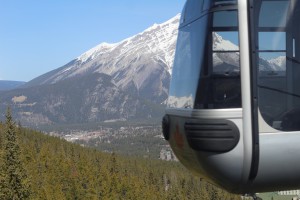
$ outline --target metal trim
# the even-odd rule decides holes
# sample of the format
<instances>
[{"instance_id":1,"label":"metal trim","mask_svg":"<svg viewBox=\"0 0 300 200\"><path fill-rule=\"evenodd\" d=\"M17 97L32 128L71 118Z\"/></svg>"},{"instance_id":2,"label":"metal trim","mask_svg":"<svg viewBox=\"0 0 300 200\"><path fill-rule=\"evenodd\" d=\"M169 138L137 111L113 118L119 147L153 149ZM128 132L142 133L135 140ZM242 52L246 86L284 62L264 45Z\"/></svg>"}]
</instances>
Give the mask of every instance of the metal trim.
<instances>
[{"instance_id":1,"label":"metal trim","mask_svg":"<svg viewBox=\"0 0 300 200\"><path fill-rule=\"evenodd\" d=\"M243 129L244 155L244 161L242 179L243 183L247 183L249 179L249 175L251 170L251 166L253 153L252 122L251 109L251 87L250 82L251 84L250 71L250 58L249 51L250 47L249 42L249 32L248 9L248 0L238 0L239 36L240 47L241 77L242 104L243 110Z\"/></svg>"},{"instance_id":2,"label":"metal trim","mask_svg":"<svg viewBox=\"0 0 300 200\"><path fill-rule=\"evenodd\" d=\"M177 116L187 117L203 119L238 119L242 118L243 114L243 112L242 108L228 109L183 109L167 108L166 110L166 114Z\"/></svg>"}]
</instances>

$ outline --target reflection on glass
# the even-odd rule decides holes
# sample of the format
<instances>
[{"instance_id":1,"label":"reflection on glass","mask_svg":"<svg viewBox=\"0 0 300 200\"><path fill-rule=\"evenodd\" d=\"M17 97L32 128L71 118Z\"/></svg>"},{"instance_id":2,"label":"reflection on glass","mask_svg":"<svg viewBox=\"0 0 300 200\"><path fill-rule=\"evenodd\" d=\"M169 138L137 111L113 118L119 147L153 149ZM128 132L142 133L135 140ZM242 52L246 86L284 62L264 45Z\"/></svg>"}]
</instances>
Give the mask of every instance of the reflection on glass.
<instances>
[{"instance_id":1,"label":"reflection on glass","mask_svg":"<svg viewBox=\"0 0 300 200\"><path fill-rule=\"evenodd\" d=\"M213 73L216 74L227 76L235 76L239 75L240 69L239 53L237 52L220 52L216 53L213 53Z\"/></svg>"},{"instance_id":2,"label":"reflection on glass","mask_svg":"<svg viewBox=\"0 0 300 200\"><path fill-rule=\"evenodd\" d=\"M212 82L213 86L213 96L214 108L233 108L241 106L240 78L239 77L240 71L239 48L238 31L221 31L219 32L213 32L213 60L212 64L213 70L213 77L215 77Z\"/></svg>"},{"instance_id":3,"label":"reflection on glass","mask_svg":"<svg viewBox=\"0 0 300 200\"><path fill-rule=\"evenodd\" d=\"M203 3L203 7L202 9L203 11L208 10L212 7L217 5L224 4L236 4L237 2L237 0L204 0Z\"/></svg>"},{"instance_id":4,"label":"reflection on glass","mask_svg":"<svg viewBox=\"0 0 300 200\"><path fill-rule=\"evenodd\" d=\"M237 0L213 0L215 1L215 4L230 3L236 3Z\"/></svg>"},{"instance_id":5,"label":"reflection on glass","mask_svg":"<svg viewBox=\"0 0 300 200\"><path fill-rule=\"evenodd\" d=\"M259 32L258 36L259 36L258 40L259 46L258 45L259 51L259 65L258 67L260 76L285 76L286 74L286 33L284 32Z\"/></svg>"},{"instance_id":6,"label":"reflection on glass","mask_svg":"<svg viewBox=\"0 0 300 200\"><path fill-rule=\"evenodd\" d=\"M213 84L214 91L213 92L214 97L213 95L215 106L214 104L215 108L225 108L223 107L232 108L236 108L241 106L241 91L240 89L241 85L239 77L235 76L231 76L227 77L221 76L216 79Z\"/></svg>"},{"instance_id":7,"label":"reflection on glass","mask_svg":"<svg viewBox=\"0 0 300 200\"><path fill-rule=\"evenodd\" d=\"M225 31L221 32L213 32L213 74L217 74L226 76L230 76L239 75L240 67L239 55L238 36L238 32L236 31Z\"/></svg>"},{"instance_id":8,"label":"reflection on glass","mask_svg":"<svg viewBox=\"0 0 300 200\"><path fill-rule=\"evenodd\" d=\"M186 8L184 8L190 12L185 12L185 21L187 22L198 17L201 13L198 11L201 10L203 2L203 0L193 0L189 0L188 2L187 0L186 6L185 4ZM204 1L208 1L206 0L204 0Z\"/></svg>"},{"instance_id":9,"label":"reflection on glass","mask_svg":"<svg viewBox=\"0 0 300 200\"><path fill-rule=\"evenodd\" d=\"M260 53L259 54L259 69L260 75L270 75L285 76L286 72L286 53L284 52L262 52Z\"/></svg>"},{"instance_id":10,"label":"reflection on glass","mask_svg":"<svg viewBox=\"0 0 300 200\"><path fill-rule=\"evenodd\" d=\"M259 32L259 50L286 50L286 33L284 32Z\"/></svg>"},{"instance_id":11,"label":"reflection on glass","mask_svg":"<svg viewBox=\"0 0 300 200\"><path fill-rule=\"evenodd\" d=\"M168 101L168 106L172 108L197 109L213 109L236 108L241 107L241 86L239 73L240 69L239 58L239 48L237 20L237 11L231 8L227 11L222 10L208 13L187 25L180 28L177 43L174 63ZM205 5L209 3L215 3L218 1L205 1Z\"/></svg>"},{"instance_id":12,"label":"reflection on glass","mask_svg":"<svg viewBox=\"0 0 300 200\"><path fill-rule=\"evenodd\" d=\"M238 51L239 49L239 41L238 32L236 31L222 31L217 32L213 32L213 51Z\"/></svg>"},{"instance_id":13,"label":"reflection on glass","mask_svg":"<svg viewBox=\"0 0 300 200\"><path fill-rule=\"evenodd\" d=\"M284 131L300 131L300 61L300 54L296 53L299 48L299 28L300 6L299 1L281 0L262 0L261 4L258 0L254 12L260 13L258 21L256 25L258 38L255 40L258 44L258 76L257 78L259 111L267 124L276 129Z\"/></svg>"},{"instance_id":14,"label":"reflection on glass","mask_svg":"<svg viewBox=\"0 0 300 200\"><path fill-rule=\"evenodd\" d=\"M237 13L236 11L219 11L214 13L213 24L214 27L237 27L238 22Z\"/></svg>"},{"instance_id":15,"label":"reflection on glass","mask_svg":"<svg viewBox=\"0 0 300 200\"><path fill-rule=\"evenodd\" d=\"M192 95L190 96L185 96L179 97L173 96L169 96L168 101L168 105L169 107L178 108L192 109L193 108L194 100L192 96Z\"/></svg>"},{"instance_id":16,"label":"reflection on glass","mask_svg":"<svg viewBox=\"0 0 300 200\"><path fill-rule=\"evenodd\" d=\"M289 1L281 0L283 1L278 0L276 1L263 1L262 4L260 12L259 25L261 27L284 27L286 26L288 10L290 2Z\"/></svg>"},{"instance_id":17,"label":"reflection on glass","mask_svg":"<svg viewBox=\"0 0 300 200\"><path fill-rule=\"evenodd\" d=\"M206 17L204 17L194 22L193 21L193 26L186 26L179 30L176 52L173 69L171 84L169 93L168 106L178 108L193 108L200 74L200 66L203 59L205 48L204 49L205 44L204 42L206 39L205 25Z\"/></svg>"}]
</instances>

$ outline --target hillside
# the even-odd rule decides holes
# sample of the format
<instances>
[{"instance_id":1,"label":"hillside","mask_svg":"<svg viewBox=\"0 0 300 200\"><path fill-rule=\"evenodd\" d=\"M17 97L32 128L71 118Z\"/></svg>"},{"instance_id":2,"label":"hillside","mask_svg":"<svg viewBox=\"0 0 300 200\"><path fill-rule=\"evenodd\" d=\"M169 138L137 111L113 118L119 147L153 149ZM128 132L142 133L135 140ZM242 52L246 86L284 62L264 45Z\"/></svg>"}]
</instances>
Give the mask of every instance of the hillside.
<instances>
[{"instance_id":1,"label":"hillside","mask_svg":"<svg viewBox=\"0 0 300 200\"><path fill-rule=\"evenodd\" d=\"M109 75L96 73L87 76L68 79L55 84L45 85L9 91L0 95L0 102L5 102L0 105L0 110L5 110L8 104L10 105L15 114L15 118L22 122L25 125L36 126L58 124L85 123L90 122L96 122L114 119L114 120L135 119L143 119L160 118L163 112L163 106L127 93L121 90L113 84ZM5 117L2 114L2 119Z\"/></svg>"},{"instance_id":2,"label":"hillside","mask_svg":"<svg viewBox=\"0 0 300 200\"><path fill-rule=\"evenodd\" d=\"M71 124L82 123L101 122L109 120L121 121L132 120L152 120L160 121L164 111L164 105L162 104L167 98L170 79L170 75L176 43L178 23L180 15L178 15L162 24L155 24L142 32L124 40L114 44L102 43L88 51L61 67L40 76L25 84L19 89L1 93L0 98L0 110L4 110L9 104L15 114L15 118L23 124L32 127L38 127L44 125ZM0 120L5 118L0 115Z\"/></svg>"},{"instance_id":3,"label":"hillside","mask_svg":"<svg viewBox=\"0 0 300 200\"><path fill-rule=\"evenodd\" d=\"M113 153L111 154L102 153L90 148L84 148L78 145L69 143L59 138L47 136L39 132L22 128L13 127L17 135L17 140L16 144L20 149L20 153L19 157L28 177L30 188L30 199L137 199L199 199L203 200L208 199L240 199L239 197L229 194L224 191L202 182L187 171L178 162L166 162L155 160L130 157L123 157ZM2 160L5 153L6 138L5 128L5 124L0 123L0 155ZM2 171L0 178L4 175Z\"/></svg>"},{"instance_id":4,"label":"hillside","mask_svg":"<svg viewBox=\"0 0 300 200\"><path fill-rule=\"evenodd\" d=\"M19 81L12 81L0 80L0 91L4 91L14 89L21 86L25 84L25 82Z\"/></svg>"},{"instance_id":5,"label":"hillside","mask_svg":"<svg viewBox=\"0 0 300 200\"><path fill-rule=\"evenodd\" d=\"M103 122L108 120L121 121L143 120L160 121L163 115L169 87L176 44L180 14L161 24L156 24L139 33L114 44L102 43L75 58L65 65L31 80L20 88L6 92L0 91L0 110L4 110L9 104L15 114L15 119L30 127L39 127L45 125L78 124L98 122ZM239 73L239 52L229 54L219 53L212 54L215 65L214 72L223 74L224 68L233 73ZM259 58L259 69L261 73L268 73L274 71L284 71L286 58L281 56L270 60ZM238 45L217 31L213 35L213 48L217 50L238 50ZM171 104L173 99L168 99ZM0 120L5 118L0 115Z\"/></svg>"}]
</instances>

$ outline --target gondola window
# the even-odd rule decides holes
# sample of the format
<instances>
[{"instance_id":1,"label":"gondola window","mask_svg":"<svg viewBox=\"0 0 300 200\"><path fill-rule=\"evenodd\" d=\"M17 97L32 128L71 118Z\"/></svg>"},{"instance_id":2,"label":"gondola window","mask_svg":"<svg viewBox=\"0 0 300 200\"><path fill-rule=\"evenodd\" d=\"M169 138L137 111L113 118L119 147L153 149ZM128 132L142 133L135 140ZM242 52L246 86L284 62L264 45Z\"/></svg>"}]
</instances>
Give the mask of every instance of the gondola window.
<instances>
[{"instance_id":1,"label":"gondola window","mask_svg":"<svg viewBox=\"0 0 300 200\"><path fill-rule=\"evenodd\" d=\"M211 2L210 4L204 3L202 12L199 16L195 16L190 22L183 23L180 25L178 38L177 42L176 53L175 57L168 104L169 107L191 109L214 109L237 108L241 108L241 91L240 68L239 49L238 22L236 6L236 1L226 1L230 3L229 8L220 6L219 3L224 1ZM186 6L194 6L186 4ZM194 2L190 1L191 4Z\"/></svg>"},{"instance_id":2,"label":"gondola window","mask_svg":"<svg viewBox=\"0 0 300 200\"><path fill-rule=\"evenodd\" d=\"M300 55L298 51L300 38L299 31L299 22L294 19L298 19L300 14L300 2L292 0L276 0L278 1L263 0L257 8L259 12L259 17L257 20L257 27L256 34L258 50L257 68L258 80L257 78L259 110L263 118L268 125L276 129L284 131L299 131L300 129L300 70Z\"/></svg>"}]
</instances>

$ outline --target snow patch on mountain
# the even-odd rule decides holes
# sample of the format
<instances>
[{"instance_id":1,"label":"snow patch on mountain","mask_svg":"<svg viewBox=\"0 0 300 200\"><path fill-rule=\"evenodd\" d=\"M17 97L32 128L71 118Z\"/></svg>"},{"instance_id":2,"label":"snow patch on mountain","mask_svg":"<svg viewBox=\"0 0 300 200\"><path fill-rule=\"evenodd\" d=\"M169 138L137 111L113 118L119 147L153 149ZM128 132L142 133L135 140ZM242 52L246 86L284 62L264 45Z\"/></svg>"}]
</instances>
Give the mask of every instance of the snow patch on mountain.
<instances>
[{"instance_id":1,"label":"snow patch on mountain","mask_svg":"<svg viewBox=\"0 0 300 200\"><path fill-rule=\"evenodd\" d=\"M119 44L117 43L110 44L108 43L104 42L89 50L78 57L77 60L80 60L81 62L85 62L89 59L93 59L99 55L101 53L107 53L111 50L116 46Z\"/></svg>"},{"instance_id":2,"label":"snow patch on mountain","mask_svg":"<svg viewBox=\"0 0 300 200\"><path fill-rule=\"evenodd\" d=\"M133 95L153 100L156 104L164 102L168 95L168 91L172 70L178 32L178 28L180 17L180 13L169 20L160 24L155 24L142 32L129 38L123 40L117 43L110 44L108 43L102 43L86 52L64 66L39 77L32 81L32 85L53 84L71 78L87 76L95 73L99 73L108 75L112 78L111 82L124 92L128 92ZM221 36L218 32L213 32L213 58L214 72L219 73L238 73L240 69L240 61L239 48L235 41L231 41L227 39L226 35ZM269 60L260 60L260 69L267 69L272 68L276 69L285 66L285 58Z\"/></svg>"},{"instance_id":3,"label":"snow patch on mountain","mask_svg":"<svg viewBox=\"0 0 300 200\"><path fill-rule=\"evenodd\" d=\"M268 62L272 68L273 69L276 71L284 71L286 67L286 56L279 56L279 57L268 60Z\"/></svg>"},{"instance_id":4,"label":"snow patch on mountain","mask_svg":"<svg viewBox=\"0 0 300 200\"><path fill-rule=\"evenodd\" d=\"M142 95L146 98L152 98L152 94L157 97L157 102L165 100L168 94L169 81L171 75L178 31L178 27L180 18L180 13L169 20L160 24L155 24L142 32L124 40L114 44L102 43L79 56L68 64L33 81L36 84L53 84L71 78L84 76L95 73L101 73L106 74L112 77L112 82L118 87L124 91L128 91L138 96Z\"/></svg>"},{"instance_id":5,"label":"snow patch on mountain","mask_svg":"<svg viewBox=\"0 0 300 200\"><path fill-rule=\"evenodd\" d=\"M221 73L219 74L228 73L237 73L240 69L240 63L239 52L239 47L233 43L229 40L224 39L222 36L215 32L213 32L213 51L217 52L213 53L213 59L214 73ZM229 51L237 51L235 52L227 52Z\"/></svg>"},{"instance_id":6,"label":"snow patch on mountain","mask_svg":"<svg viewBox=\"0 0 300 200\"><path fill-rule=\"evenodd\" d=\"M229 40L224 39L222 36L215 32L213 32L213 50L216 51L213 55L213 58L214 72L217 73L231 72L236 73L240 70L240 62L239 47L235 44ZM278 56L278 57L270 59L268 59L260 57L259 62L259 70L262 71L285 71L286 65L286 56ZM232 52L227 52L229 51L234 51Z\"/></svg>"},{"instance_id":7,"label":"snow patch on mountain","mask_svg":"<svg viewBox=\"0 0 300 200\"><path fill-rule=\"evenodd\" d=\"M191 94L190 96L177 97L173 96L169 96L168 101L167 99L167 103L168 107L179 108L193 108L193 103L194 99Z\"/></svg>"},{"instance_id":8,"label":"snow patch on mountain","mask_svg":"<svg viewBox=\"0 0 300 200\"><path fill-rule=\"evenodd\" d=\"M227 51L238 51L239 49L239 47L230 41L225 39L217 33L215 32L213 32L213 50L224 51L222 50Z\"/></svg>"},{"instance_id":9,"label":"snow patch on mountain","mask_svg":"<svg viewBox=\"0 0 300 200\"><path fill-rule=\"evenodd\" d=\"M180 13L171 19L161 24L155 24L144 31L138 34L124 40L120 42L112 44L102 43L81 55L76 59L80 63L85 65L80 68L93 68L93 66L98 65L105 66L103 67L98 67L96 71L101 72L107 73L111 75L125 66L118 66L118 64L126 58L133 58L133 60L138 60L141 58L141 54L149 55L152 60L162 62L166 65L168 72L171 73L172 69L176 43ZM81 74L79 73L83 71L78 69L72 72L73 75ZM109 59L113 62L107 60Z\"/></svg>"}]
</instances>

